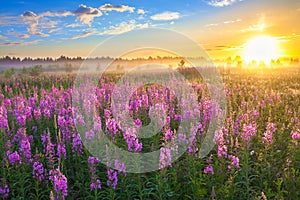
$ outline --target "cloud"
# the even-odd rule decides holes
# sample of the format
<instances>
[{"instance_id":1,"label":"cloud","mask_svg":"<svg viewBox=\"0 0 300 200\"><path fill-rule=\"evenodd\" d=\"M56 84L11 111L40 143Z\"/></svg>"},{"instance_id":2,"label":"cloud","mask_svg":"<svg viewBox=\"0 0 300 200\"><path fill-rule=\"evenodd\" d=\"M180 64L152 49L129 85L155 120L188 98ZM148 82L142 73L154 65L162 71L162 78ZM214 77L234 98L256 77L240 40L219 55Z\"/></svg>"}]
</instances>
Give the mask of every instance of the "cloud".
<instances>
[{"instance_id":1,"label":"cloud","mask_svg":"<svg viewBox=\"0 0 300 200\"><path fill-rule=\"evenodd\" d=\"M93 20L95 16L96 17L102 16L102 12L96 8L88 7L85 5L81 4L78 9L73 12L77 17L82 24L92 25L91 24ZM75 27L74 25L73 27Z\"/></svg>"},{"instance_id":2,"label":"cloud","mask_svg":"<svg viewBox=\"0 0 300 200\"><path fill-rule=\"evenodd\" d=\"M83 26L83 24L73 23L74 24L70 24L66 25L66 27L70 27L73 28Z\"/></svg>"},{"instance_id":3,"label":"cloud","mask_svg":"<svg viewBox=\"0 0 300 200\"><path fill-rule=\"evenodd\" d=\"M6 40L8 38L6 36L0 35L0 40Z\"/></svg>"},{"instance_id":4,"label":"cloud","mask_svg":"<svg viewBox=\"0 0 300 200\"><path fill-rule=\"evenodd\" d=\"M222 7L231 5L237 2L243 1L241 0L212 0L207 3L210 5L216 7Z\"/></svg>"},{"instance_id":5,"label":"cloud","mask_svg":"<svg viewBox=\"0 0 300 200\"><path fill-rule=\"evenodd\" d=\"M27 30L29 34L36 35L40 36L45 37L49 36L49 34L46 34L40 31L37 31L38 26L39 22L39 16L33 12L29 11L25 11L21 16L25 24L29 25L28 26Z\"/></svg>"},{"instance_id":6,"label":"cloud","mask_svg":"<svg viewBox=\"0 0 300 200\"><path fill-rule=\"evenodd\" d=\"M74 13L69 11L59 12L52 12L48 11L43 13L42 13L38 16L41 17L65 17L69 16L74 15Z\"/></svg>"},{"instance_id":7,"label":"cloud","mask_svg":"<svg viewBox=\"0 0 300 200\"><path fill-rule=\"evenodd\" d=\"M31 37L27 34L24 34L13 31L13 29L9 31L7 31L8 36L9 35L10 35L14 36L18 38L27 38Z\"/></svg>"},{"instance_id":8,"label":"cloud","mask_svg":"<svg viewBox=\"0 0 300 200\"><path fill-rule=\"evenodd\" d=\"M58 22L56 21L50 20L46 17L65 17L67 16L74 15L73 13L68 11L60 12L52 12L48 11L40 14L38 15L35 13L31 11L25 11L21 16L25 24L29 25L29 27L27 29L28 33L35 35L43 36L44 37L49 36L49 34L42 33L41 31L37 31L37 29L47 29L52 28L53 30L56 26Z\"/></svg>"},{"instance_id":9,"label":"cloud","mask_svg":"<svg viewBox=\"0 0 300 200\"><path fill-rule=\"evenodd\" d=\"M6 16L0 15L0 25L3 26L9 26L13 25L24 24L22 18L21 20L19 16Z\"/></svg>"},{"instance_id":10,"label":"cloud","mask_svg":"<svg viewBox=\"0 0 300 200\"><path fill-rule=\"evenodd\" d=\"M280 42L288 42L296 38L300 37L300 34L292 33L294 34L289 35L279 36L275 37L277 41L278 40Z\"/></svg>"},{"instance_id":11,"label":"cloud","mask_svg":"<svg viewBox=\"0 0 300 200\"><path fill-rule=\"evenodd\" d=\"M17 34L16 37L21 38L28 38L31 37L27 34Z\"/></svg>"},{"instance_id":12,"label":"cloud","mask_svg":"<svg viewBox=\"0 0 300 200\"><path fill-rule=\"evenodd\" d=\"M38 17L38 15L31 11L25 11L22 15L22 17L30 19L34 19Z\"/></svg>"},{"instance_id":13,"label":"cloud","mask_svg":"<svg viewBox=\"0 0 300 200\"><path fill-rule=\"evenodd\" d=\"M49 30L49 33L52 33L57 32L63 29L61 28L57 28Z\"/></svg>"},{"instance_id":14,"label":"cloud","mask_svg":"<svg viewBox=\"0 0 300 200\"><path fill-rule=\"evenodd\" d=\"M204 49L207 51L230 51L239 50L243 48L241 46L225 45L218 45L208 48Z\"/></svg>"},{"instance_id":15,"label":"cloud","mask_svg":"<svg viewBox=\"0 0 300 200\"><path fill-rule=\"evenodd\" d=\"M256 24L250 25L250 26L246 28L241 30L241 32L247 32L258 31L263 32L266 27L265 21L265 17L264 16L260 17L260 18Z\"/></svg>"},{"instance_id":16,"label":"cloud","mask_svg":"<svg viewBox=\"0 0 300 200\"><path fill-rule=\"evenodd\" d=\"M247 32L258 31L262 32L265 28L265 24L255 24L257 25L252 25L246 28L241 30L241 32Z\"/></svg>"},{"instance_id":17,"label":"cloud","mask_svg":"<svg viewBox=\"0 0 300 200\"><path fill-rule=\"evenodd\" d=\"M123 5L116 5L106 4L102 6L98 9L105 11L112 11L123 12L127 11L131 13L135 11L133 10L136 8L132 7Z\"/></svg>"},{"instance_id":18,"label":"cloud","mask_svg":"<svg viewBox=\"0 0 300 200\"><path fill-rule=\"evenodd\" d=\"M144 15L145 13L146 12L142 9L138 9L137 12L139 14Z\"/></svg>"},{"instance_id":19,"label":"cloud","mask_svg":"<svg viewBox=\"0 0 300 200\"><path fill-rule=\"evenodd\" d=\"M217 23L213 23L205 25L205 27L215 27L220 25Z\"/></svg>"},{"instance_id":20,"label":"cloud","mask_svg":"<svg viewBox=\"0 0 300 200\"><path fill-rule=\"evenodd\" d=\"M211 28L214 27L222 26L222 24L226 24L224 25L237 23L243 20L239 19L235 19L237 20L230 20L217 23L213 23L207 24L203 27Z\"/></svg>"},{"instance_id":21,"label":"cloud","mask_svg":"<svg viewBox=\"0 0 300 200\"><path fill-rule=\"evenodd\" d=\"M84 32L78 35L76 35L69 38L72 39L74 39L72 40L77 39L87 37L93 34L95 32L91 31L86 31L88 32Z\"/></svg>"},{"instance_id":22,"label":"cloud","mask_svg":"<svg viewBox=\"0 0 300 200\"><path fill-rule=\"evenodd\" d=\"M20 45L24 45L39 44L37 43L41 40L35 40L33 41L27 41L29 42L21 41L11 41L0 43L1 46L11 46Z\"/></svg>"},{"instance_id":23,"label":"cloud","mask_svg":"<svg viewBox=\"0 0 300 200\"><path fill-rule=\"evenodd\" d=\"M143 24L136 24L135 20L131 20L129 23L123 22L118 25L114 26L110 26L110 28L109 29L99 33L99 35L115 35L127 32L137 28L138 29L148 28L149 25L147 23Z\"/></svg>"},{"instance_id":24,"label":"cloud","mask_svg":"<svg viewBox=\"0 0 300 200\"><path fill-rule=\"evenodd\" d=\"M241 19L237 19L235 20L231 20L222 22L225 24L231 24L236 23L242 21Z\"/></svg>"},{"instance_id":25,"label":"cloud","mask_svg":"<svg viewBox=\"0 0 300 200\"><path fill-rule=\"evenodd\" d=\"M92 20L93 22L94 17L97 17L102 16L102 12L98 9L96 8L88 7L85 5L81 4L78 9L73 12L76 15L80 22L84 24L91 25Z\"/></svg>"},{"instance_id":26,"label":"cloud","mask_svg":"<svg viewBox=\"0 0 300 200\"><path fill-rule=\"evenodd\" d=\"M168 11L154 15L150 17L153 20L158 20L165 21L179 19L180 17L180 13L176 12L171 12Z\"/></svg>"}]
</instances>

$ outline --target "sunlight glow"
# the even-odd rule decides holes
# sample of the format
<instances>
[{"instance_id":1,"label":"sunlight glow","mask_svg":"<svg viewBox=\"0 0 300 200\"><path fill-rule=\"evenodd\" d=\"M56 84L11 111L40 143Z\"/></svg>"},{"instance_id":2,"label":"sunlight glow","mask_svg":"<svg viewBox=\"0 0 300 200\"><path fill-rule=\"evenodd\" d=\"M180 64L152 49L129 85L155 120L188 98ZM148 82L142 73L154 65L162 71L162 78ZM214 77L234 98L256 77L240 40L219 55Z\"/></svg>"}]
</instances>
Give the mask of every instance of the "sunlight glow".
<instances>
[{"instance_id":1,"label":"sunlight glow","mask_svg":"<svg viewBox=\"0 0 300 200\"><path fill-rule=\"evenodd\" d=\"M262 61L266 64L269 64L271 59L278 59L280 56L280 49L278 44L278 40L276 38L269 36L258 36L254 38L253 38L247 42L244 46L243 57L247 62L250 62L254 60L257 61Z\"/></svg>"}]
</instances>

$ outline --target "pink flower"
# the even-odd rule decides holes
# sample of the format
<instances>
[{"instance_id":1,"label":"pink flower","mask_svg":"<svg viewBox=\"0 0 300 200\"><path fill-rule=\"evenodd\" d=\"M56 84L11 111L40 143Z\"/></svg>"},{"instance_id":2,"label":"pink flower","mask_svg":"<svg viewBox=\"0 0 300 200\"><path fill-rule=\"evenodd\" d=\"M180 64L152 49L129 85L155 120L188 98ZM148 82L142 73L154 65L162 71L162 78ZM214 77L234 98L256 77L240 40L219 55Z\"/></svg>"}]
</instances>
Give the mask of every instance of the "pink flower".
<instances>
[{"instance_id":1,"label":"pink flower","mask_svg":"<svg viewBox=\"0 0 300 200\"><path fill-rule=\"evenodd\" d=\"M212 166L210 165L208 166L204 169L204 173L206 174L211 173L213 175L214 175L214 171Z\"/></svg>"},{"instance_id":2,"label":"pink flower","mask_svg":"<svg viewBox=\"0 0 300 200\"><path fill-rule=\"evenodd\" d=\"M161 169L166 167L168 166L172 167L171 161L172 162L171 152L170 148L167 148L163 147L161 148L160 149L160 161L159 166Z\"/></svg>"},{"instance_id":3,"label":"pink flower","mask_svg":"<svg viewBox=\"0 0 300 200\"><path fill-rule=\"evenodd\" d=\"M298 141L300 138L300 129L295 130L291 131L291 133L290 133L292 138L295 145L298 146Z\"/></svg>"},{"instance_id":4,"label":"pink flower","mask_svg":"<svg viewBox=\"0 0 300 200\"><path fill-rule=\"evenodd\" d=\"M244 124L243 127L242 136L241 134L242 139L244 139L246 141L250 141L252 137L256 136L256 131L257 133L256 127L256 123L254 123L247 125L248 124Z\"/></svg>"},{"instance_id":5,"label":"pink flower","mask_svg":"<svg viewBox=\"0 0 300 200\"><path fill-rule=\"evenodd\" d=\"M112 187L114 189L116 188L118 181L117 172L113 171L115 170L109 169L107 172L108 177L107 184L107 185Z\"/></svg>"},{"instance_id":6,"label":"pink flower","mask_svg":"<svg viewBox=\"0 0 300 200\"><path fill-rule=\"evenodd\" d=\"M85 135L87 140L93 140L95 135L94 131L92 130L88 131L85 133Z\"/></svg>"},{"instance_id":7,"label":"pink flower","mask_svg":"<svg viewBox=\"0 0 300 200\"><path fill-rule=\"evenodd\" d=\"M67 178L61 172L59 166L58 169L54 170L50 170L50 175L49 179L53 181L55 193L56 193L56 199L66 199L64 198L68 195L67 192Z\"/></svg>"},{"instance_id":8,"label":"pink flower","mask_svg":"<svg viewBox=\"0 0 300 200\"><path fill-rule=\"evenodd\" d=\"M8 157L9 162L11 165L15 165L17 166L21 164L22 164L22 162L20 156L16 151L10 154L10 153L8 150L6 153Z\"/></svg>"},{"instance_id":9,"label":"pink flower","mask_svg":"<svg viewBox=\"0 0 300 200\"><path fill-rule=\"evenodd\" d=\"M268 123L266 132L264 133L264 137L262 139L262 143L267 143L272 144L273 142L273 133L277 130L276 125L272 123Z\"/></svg>"},{"instance_id":10,"label":"pink flower","mask_svg":"<svg viewBox=\"0 0 300 200\"><path fill-rule=\"evenodd\" d=\"M229 155L228 158L232 160L231 161L230 165L228 165L228 169L231 169L232 166L234 166L238 168L239 166L239 158L235 156Z\"/></svg>"}]
</instances>

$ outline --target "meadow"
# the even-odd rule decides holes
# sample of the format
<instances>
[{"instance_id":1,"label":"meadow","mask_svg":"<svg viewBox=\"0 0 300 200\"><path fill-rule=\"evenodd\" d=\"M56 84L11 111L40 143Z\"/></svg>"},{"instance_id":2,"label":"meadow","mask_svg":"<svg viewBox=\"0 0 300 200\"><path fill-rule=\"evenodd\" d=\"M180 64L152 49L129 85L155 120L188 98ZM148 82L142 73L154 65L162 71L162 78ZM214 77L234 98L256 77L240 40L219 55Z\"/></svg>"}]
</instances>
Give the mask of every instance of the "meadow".
<instances>
[{"instance_id":1,"label":"meadow","mask_svg":"<svg viewBox=\"0 0 300 200\"><path fill-rule=\"evenodd\" d=\"M99 84L95 96L96 108L91 108L91 102L84 102L87 114L96 110L96 120L91 124L93 128L82 137L77 131L75 125L84 127L89 122L73 114L72 100L74 96L73 85L76 76L72 74L42 74L38 76L22 75L15 75L11 78L0 77L0 166L0 198L7 199L296 199L300 198L300 67L293 68L263 69L234 69L230 71L221 71L224 84L227 105L225 121L214 137L215 146L206 157L199 158L198 153L210 122L213 105L203 81L190 69L184 69L180 71L191 83L198 96L197 106L199 111L198 124L194 139L189 147L179 159L172 163L167 162L172 153L160 151L160 169L144 173L126 173L127 166L116 158L114 162L114 169L108 167L86 149L82 140L93 139L101 129L111 141L130 152L148 152L154 149L163 148L164 143L179 138L178 127L184 114L178 111L179 104L176 96L166 88L154 84L139 88L130 100L130 114L136 124L143 126L149 124L149 108L157 104L163 104L167 110L168 117L159 133L148 140L141 140L133 133L129 134L121 130L117 121L112 115L110 104L115 82L121 75L106 74Z\"/></svg>"}]
</instances>

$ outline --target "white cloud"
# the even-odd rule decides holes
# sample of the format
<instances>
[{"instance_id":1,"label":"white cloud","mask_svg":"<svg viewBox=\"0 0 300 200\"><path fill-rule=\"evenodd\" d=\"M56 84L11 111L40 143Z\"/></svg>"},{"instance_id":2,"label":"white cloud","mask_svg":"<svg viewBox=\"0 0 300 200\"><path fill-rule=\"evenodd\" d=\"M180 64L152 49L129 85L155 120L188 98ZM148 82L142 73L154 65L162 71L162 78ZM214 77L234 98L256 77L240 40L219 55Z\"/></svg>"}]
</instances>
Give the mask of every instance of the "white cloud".
<instances>
[{"instance_id":1,"label":"white cloud","mask_svg":"<svg viewBox=\"0 0 300 200\"><path fill-rule=\"evenodd\" d=\"M237 19L235 20L231 20L222 22L225 24L231 24L236 23L242 21L241 19Z\"/></svg>"},{"instance_id":2,"label":"white cloud","mask_svg":"<svg viewBox=\"0 0 300 200\"><path fill-rule=\"evenodd\" d=\"M57 32L63 29L61 28L57 28L49 30L49 33L52 33Z\"/></svg>"},{"instance_id":3,"label":"white cloud","mask_svg":"<svg viewBox=\"0 0 300 200\"><path fill-rule=\"evenodd\" d=\"M154 15L150 17L153 20L160 20L165 21L179 19L180 17L180 13L176 12L171 12L168 11Z\"/></svg>"},{"instance_id":4,"label":"white cloud","mask_svg":"<svg viewBox=\"0 0 300 200\"><path fill-rule=\"evenodd\" d=\"M6 40L8 38L6 36L0 35L0 40Z\"/></svg>"},{"instance_id":5,"label":"white cloud","mask_svg":"<svg viewBox=\"0 0 300 200\"><path fill-rule=\"evenodd\" d=\"M116 5L106 4L102 6L98 9L105 11L112 11L123 12L127 11L131 13L134 12L135 8L133 7L122 5Z\"/></svg>"},{"instance_id":6,"label":"white cloud","mask_svg":"<svg viewBox=\"0 0 300 200\"><path fill-rule=\"evenodd\" d=\"M25 45L36 44L41 40L35 40L33 41L27 41L29 42L21 41L11 41L0 43L0 45L4 46L8 46L21 45Z\"/></svg>"},{"instance_id":7,"label":"white cloud","mask_svg":"<svg viewBox=\"0 0 300 200\"><path fill-rule=\"evenodd\" d=\"M263 16L261 16L257 23L249 26L249 27L246 28L241 30L241 32L245 32L258 31L263 32L266 27L265 21L265 17Z\"/></svg>"},{"instance_id":8,"label":"white cloud","mask_svg":"<svg viewBox=\"0 0 300 200\"><path fill-rule=\"evenodd\" d=\"M243 0L212 0L207 3L210 5L216 7L222 7L232 5L232 4Z\"/></svg>"},{"instance_id":9,"label":"white cloud","mask_svg":"<svg viewBox=\"0 0 300 200\"><path fill-rule=\"evenodd\" d=\"M89 25L91 25L92 20L93 22L94 17L97 17L102 16L102 12L98 9L96 8L88 7L85 5L81 4L77 10L73 12L77 17L81 23Z\"/></svg>"},{"instance_id":10,"label":"white cloud","mask_svg":"<svg viewBox=\"0 0 300 200\"><path fill-rule=\"evenodd\" d=\"M258 31L262 32L265 28L265 24L255 24L257 25L252 25L246 28L241 30L241 32L245 32Z\"/></svg>"},{"instance_id":11,"label":"white cloud","mask_svg":"<svg viewBox=\"0 0 300 200\"><path fill-rule=\"evenodd\" d=\"M93 34L95 32L91 31L86 31L88 32L84 32L78 35L76 35L69 38L71 39L77 39L87 37Z\"/></svg>"},{"instance_id":12,"label":"white cloud","mask_svg":"<svg viewBox=\"0 0 300 200\"><path fill-rule=\"evenodd\" d=\"M33 35L45 36L49 36L48 35L41 32L37 31L38 19L39 19L38 15L33 12L29 11L25 11L27 12L24 12L21 16L25 24L29 25L28 26L27 30L28 32L29 33Z\"/></svg>"},{"instance_id":13,"label":"white cloud","mask_svg":"<svg viewBox=\"0 0 300 200\"><path fill-rule=\"evenodd\" d=\"M24 24L22 19L18 16L6 16L0 15L0 25L3 26L8 26L15 25Z\"/></svg>"},{"instance_id":14,"label":"white cloud","mask_svg":"<svg viewBox=\"0 0 300 200\"><path fill-rule=\"evenodd\" d=\"M139 14L144 15L145 13L146 12L142 9L138 9L137 12Z\"/></svg>"},{"instance_id":15,"label":"white cloud","mask_svg":"<svg viewBox=\"0 0 300 200\"><path fill-rule=\"evenodd\" d=\"M27 34L23 34L18 32L16 32L12 29L13 30L7 31L8 36L9 35L10 35L14 36L18 38L27 38L31 37Z\"/></svg>"},{"instance_id":16,"label":"white cloud","mask_svg":"<svg viewBox=\"0 0 300 200\"><path fill-rule=\"evenodd\" d=\"M17 34L16 37L21 38L28 38L31 37L27 34Z\"/></svg>"},{"instance_id":17,"label":"white cloud","mask_svg":"<svg viewBox=\"0 0 300 200\"><path fill-rule=\"evenodd\" d=\"M59 12L52 12L48 11L46 12L45 12L39 15L39 17L65 17L70 16L75 14L69 11Z\"/></svg>"},{"instance_id":18,"label":"white cloud","mask_svg":"<svg viewBox=\"0 0 300 200\"><path fill-rule=\"evenodd\" d=\"M22 17L24 23L28 25L28 26L27 30L29 34L34 35L42 36L43 37L47 37L51 35L41 32L43 31L38 31L38 29L42 29L55 28L57 23L56 21L50 20L45 17L62 17L67 16L72 14L69 12L60 12L62 13L54 12L46 12L39 15L38 15L31 11L26 11L21 15L21 19Z\"/></svg>"},{"instance_id":19,"label":"white cloud","mask_svg":"<svg viewBox=\"0 0 300 200\"><path fill-rule=\"evenodd\" d=\"M131 20L129 23L123 22L118 25L114 26L110 26L109 29L99 33L99 35L115 35L127 32L137 28L138 29L148 28L149 25L147 23L143 24L136 24L135 20Z\"/></svg>"},{"instance_id":20,"label":"white cloud","mask_svg":"<svg viewBox=\"0 0 300 200\"><path fill-rule=\"evenodd\" d=\"M215 27L220 25L217 23L213 23L205 25L205 27Z\"/></svg>"},{"instance_id":21,"label":"white cloud","mask_svg":"<svg viewBox=\"0 0 300 200\"><path fill-rule=\"evenodd\" d=\"M73 28L83 26L82 24L74 23L73 24L69 24L65 26L68 27L69 27Z\"/></svg>"},{"instance_id":22,"label":"white cloud","mask_svg":"<svg viewBox=\"0 0 300 200\"><path fill-rule=\"evenodd\" d=\"M22 15L22 17L29 19L34 19L38 17L38 15L31 11L25 11Z\"/></svg>"}]
</instances>

